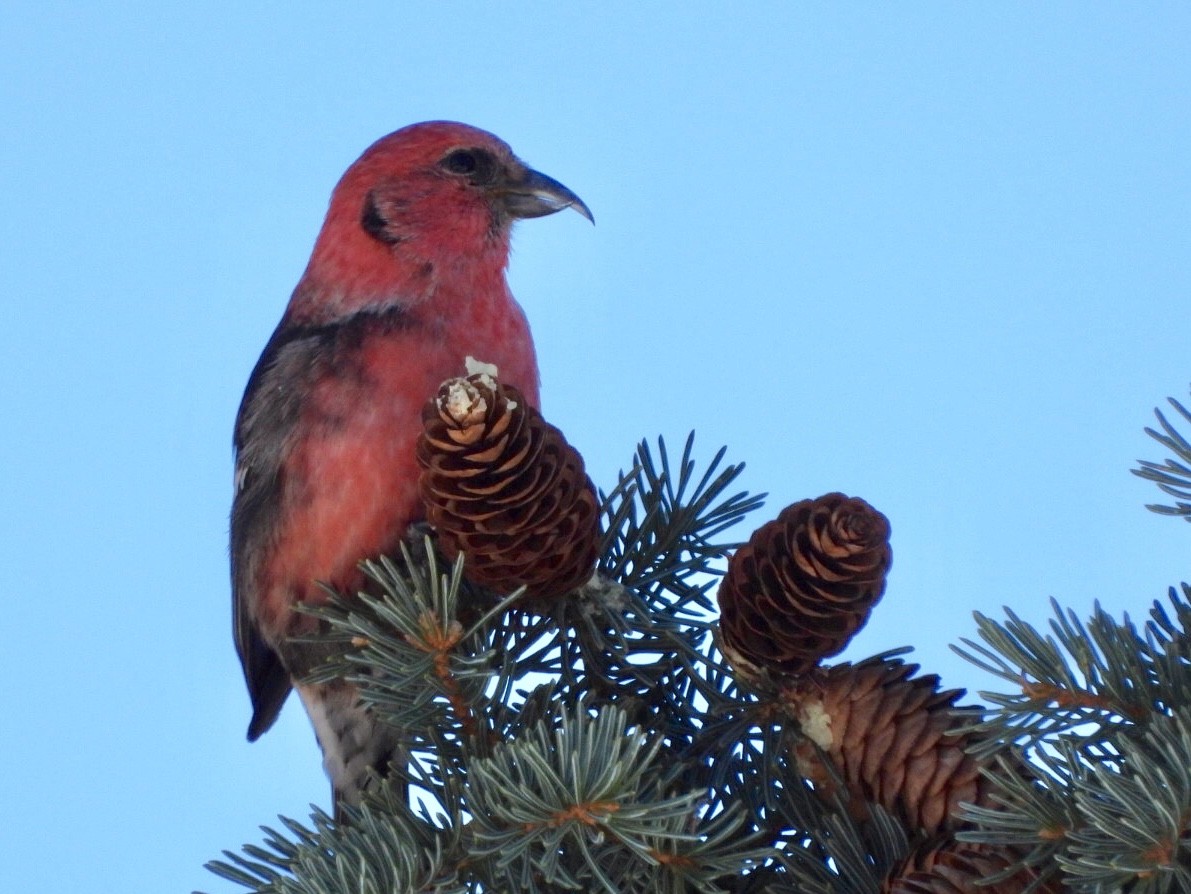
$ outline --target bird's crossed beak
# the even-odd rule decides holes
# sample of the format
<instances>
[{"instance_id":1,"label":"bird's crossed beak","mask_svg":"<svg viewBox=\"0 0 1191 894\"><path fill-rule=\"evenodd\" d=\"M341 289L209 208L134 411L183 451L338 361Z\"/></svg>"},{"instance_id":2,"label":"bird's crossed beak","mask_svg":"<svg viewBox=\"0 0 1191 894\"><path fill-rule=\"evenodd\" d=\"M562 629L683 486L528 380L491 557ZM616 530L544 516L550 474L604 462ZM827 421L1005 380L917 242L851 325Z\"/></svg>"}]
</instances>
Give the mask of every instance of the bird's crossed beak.
<instances>
[{"instance_id":1,"label":"bird's crossed beak","mask_svg":"<svg viewBox=\"0 0 1191 894\"><path fill-rule=\"evenodd\" d=\"M571 207L594 224L594 217L584 202L567 187L550 177L527 167L518 165L519 170L508 177L497 189L500 200L511 217L519 219L534 218L548 215Z\"/></svg>"}]
</instances>

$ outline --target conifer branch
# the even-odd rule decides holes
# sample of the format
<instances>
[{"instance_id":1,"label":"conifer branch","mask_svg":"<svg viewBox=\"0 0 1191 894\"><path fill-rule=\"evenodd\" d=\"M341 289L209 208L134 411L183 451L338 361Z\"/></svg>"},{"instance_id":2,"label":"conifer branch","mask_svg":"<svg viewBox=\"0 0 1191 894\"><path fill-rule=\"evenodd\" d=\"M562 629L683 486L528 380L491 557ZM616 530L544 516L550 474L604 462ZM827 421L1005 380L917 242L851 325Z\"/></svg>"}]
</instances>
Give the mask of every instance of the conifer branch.
<instances>
[{"instance_id":1,"label":"conifer branch","mask_svg":"<svg viewBox=\"0 0 1191 894\"><path fill-rule=\"evenodd\" d=\"M315 808L307 825L285 818L257 844L208 865L217 876L263 894L562 892L572 891L763 894L934 894L979 880L993 892L1175 892L1191 887L1191 587L1183 583L1140 624L1110 617L1098 604L1086 622L1055 604L1049 627L1040 632L1009 610L1001 622L977 613L977 634L955 650L1005 683L1005 691L981 693L989 708L948 713L960 694L889 653L853 665L815 666L792 677L763 668L744 674L719 652L710 596L723 558L737 545L720 538L762 499L728 491L742 466L723 464L723 450L700 472L689 438L677 459L641 443L632 467L603 500L603 547L595 576L571 592L554 597L494 592L468 582L465 556L446 566L422 530L396 555L365 563L370 591L310 609L325 628L315 638L331 657L315 679L348 678L380 721L400 732L399 760L338 821ZM1180 499L1191 497L1191 449L1159 412L1163 434L1150 433L1181 459L1140 472ZM947 814L973 779L979 798ZM904 761L882 774L882 760ZM975 761L971 774L951 775Z\"/></svg>"},{"instance_id":2,"label":"conifer branch","mask_svg":"<svg viewBox=\"0 0 1191 894\"><path fill-rule=\"evenodd\" d=\"M1132 470L1134 474L1156 483L1160 490L1176 499L1173 506L1154 504L1147 505L1148 509L1160 514L1180 516L1191 522L1191 441L1181 434L1159 409L1154 410L1161 431L1149 427L1145 429L1146 434L1170 451L1177 458L1168 458L1162 463L1138 461L1139 468ZM1173 398L1168 398L1170 405L1182 418L1185 423L1191 423L1191 411Z\"/></svg>"}]
</instances>

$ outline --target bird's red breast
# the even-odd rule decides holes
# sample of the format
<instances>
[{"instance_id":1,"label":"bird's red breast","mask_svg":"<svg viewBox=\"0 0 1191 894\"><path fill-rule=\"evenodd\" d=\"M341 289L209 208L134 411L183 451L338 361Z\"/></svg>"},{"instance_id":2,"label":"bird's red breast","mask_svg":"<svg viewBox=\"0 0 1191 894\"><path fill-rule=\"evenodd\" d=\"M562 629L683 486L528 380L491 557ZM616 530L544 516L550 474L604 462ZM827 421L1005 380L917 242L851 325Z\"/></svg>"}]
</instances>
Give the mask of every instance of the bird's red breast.
<instances>
[{"instance_id":1,"label":"bird's red breast","mask_svg":"<svg viewBox=\"0 0 1191 894\"><path fill-rule=\"evenodd\" d=\"M360 559L394 551L410 525L424 517L417 493L418 470L413 449L421 427L420 410L445 378L465 373L467 356L496 364L502 381L521 382L528 401L538 407L537 366L526 320L510 296L459 303L452 327L441 326L415 309L391 332L368 333L312 383L296 425L293 446L282 465L286 499L275 531L276 545L260 571L256 613L262 628L292 636L312 629L313 618L289 611L294 601L319 602L325 594L314 582L322 581L350 593L363 583L357 567Z\"/></svg>"}]
</instances>

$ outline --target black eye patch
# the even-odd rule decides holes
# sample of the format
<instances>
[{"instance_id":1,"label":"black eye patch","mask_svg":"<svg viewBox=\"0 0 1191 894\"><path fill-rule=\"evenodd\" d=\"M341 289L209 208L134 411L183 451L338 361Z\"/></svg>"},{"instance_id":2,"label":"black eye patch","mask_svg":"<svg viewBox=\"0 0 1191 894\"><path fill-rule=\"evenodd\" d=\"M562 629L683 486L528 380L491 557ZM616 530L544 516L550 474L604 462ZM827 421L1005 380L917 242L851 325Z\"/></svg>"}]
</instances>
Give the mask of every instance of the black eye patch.
<instances>
[{"instance_id":1,"label":"black eye patch","mask_svg":"<svg viewBox=\"0 0 1191 894\"><path fill-rule=\"evenodd\" d=\"M379 241L388 244L395 244L403 240L390 229L390 223L381 212L373 192L369 192L365 200L360 219L361 226L370 236Z\"/></svg>"}]
</instances>

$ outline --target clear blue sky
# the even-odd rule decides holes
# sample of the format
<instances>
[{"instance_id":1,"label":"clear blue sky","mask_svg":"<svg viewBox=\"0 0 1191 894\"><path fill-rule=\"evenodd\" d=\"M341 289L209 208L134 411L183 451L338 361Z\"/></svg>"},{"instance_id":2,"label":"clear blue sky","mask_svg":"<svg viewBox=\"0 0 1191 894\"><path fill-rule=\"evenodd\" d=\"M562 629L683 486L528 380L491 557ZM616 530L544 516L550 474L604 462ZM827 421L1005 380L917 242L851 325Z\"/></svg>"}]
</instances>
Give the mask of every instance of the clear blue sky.
<instances>
[{"instance_id":1,"label":"clear blue sky","mask_svg":"<svg viewBox=\"0 0 1191 894\"><path fill-rule=\"evenodd\" d=\"M1113 610L1139 612L1189 571L1191 528L1142 509L1158 492L1127 473L1135 459L1161 456L1141 430L1165 395L1186 397L1191 370L1191 11L1186 4L886 5L587 3L495 7L463 3L57 4L9 0L0 10L0 300L3 304L0 465L4 721L0 738L0 890L92 892L231 891L200 864L259 835L256 826L328 801L316 745L296 703L258 744L244 742L249 707L230 639L225 529L231 490L230 429L243 384L304 265L334 181L377 136L419 119L453 117L497 132L526 160L575 189L596 213L595 229L573 213L521 225L509 276L537 335L547 416L584 452L596 482L608 488L640 437L697 432L703 458L723 444L748 465L744 485L773 495L759 525L789 501L838 489L865 497L892 518L895 561L888 593L850 655L907 644L951 685L988 686L946 646L973 631L970 612L1009 605L1041 621L1050 595L1084 613L1096 598Z\"/></svg>"}]
</instances>

